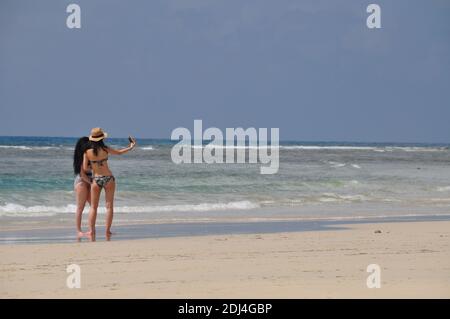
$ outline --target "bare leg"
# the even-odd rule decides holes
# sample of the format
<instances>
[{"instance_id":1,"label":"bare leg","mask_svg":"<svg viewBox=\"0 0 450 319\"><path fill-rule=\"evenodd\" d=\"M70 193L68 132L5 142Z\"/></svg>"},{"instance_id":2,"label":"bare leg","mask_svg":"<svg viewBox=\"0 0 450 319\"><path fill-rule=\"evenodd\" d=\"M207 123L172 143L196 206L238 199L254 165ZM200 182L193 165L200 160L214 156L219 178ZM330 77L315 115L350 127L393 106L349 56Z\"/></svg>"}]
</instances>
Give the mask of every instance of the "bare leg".
<instances>
[{"instance_id":1,"label":"bare leg","mask_svg":"<svg viewBox=\"0 0 450 319\"><path fill-rule=\"evenodd\" d=\"M83 235L81 227L82 218L82 214L87 200L89 196L89 192L90 192L88 185L85 183L79 183L75 186L76 200L77 204L76 213L76 218L77 236L81 236Z\"/></svg>"},{"instance_id":2,"label":"bare leg","mask_svg":"<svg viewBox=\"0 0 450 319\"><path fill-rule=\"evenodd\" d=\"M91 185L88 185L88 192L87 201L89 204L90 206L91 204Z\"/></svg>"},{"instance_id":3,"label":"bare leg","mask_svg":"<svg viewBox=\"0 0 450 319\"><path fill-rule=\"evenodd\" d=\"M99 201L101 190L101 189L94 181L91 186L91 205L89 213L89 230L86 234L89 236L95 236L95 226L96 222L97 212Z\"/></svg>"},{"instance_id":4,"label":"bare leg","mask_svg":"<svg viewBox=\"0 0 450 319\"><path fill-rule=\"evenodd\" d=\"M115 188L116 184L114 180L109 181L106 186L105 184L105 189L106 211L106 223L105 221L106 229L106 235L107 237L111 235L111 227L113 219L114 201Z\"/></svg>"}]
</instances>

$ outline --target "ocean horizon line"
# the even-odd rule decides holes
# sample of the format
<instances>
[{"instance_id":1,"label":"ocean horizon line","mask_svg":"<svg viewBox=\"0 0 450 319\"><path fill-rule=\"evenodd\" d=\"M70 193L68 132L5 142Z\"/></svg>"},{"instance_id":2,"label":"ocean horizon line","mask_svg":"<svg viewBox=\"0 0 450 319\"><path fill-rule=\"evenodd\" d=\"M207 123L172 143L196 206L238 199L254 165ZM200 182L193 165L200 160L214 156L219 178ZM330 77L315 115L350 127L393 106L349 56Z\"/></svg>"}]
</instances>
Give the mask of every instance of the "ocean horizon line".
<instances>
[{"instance_id":1,"label":"ocean horizon line","mask_svg":"<svg viewBox=\"0 0 450 319\"><path fill-rule=\"evenodd\" d=\"M319 145L342 146L346 146L350 145L357 146L372 146L376 145L383 146L425 146L448 147L450 146L450 142L423 142L385 141L369 141L335 140L318 140L284 139L279 141L280 144L288 145L290 144L303 145L301 144L310 145ZM34 139L71 139L75 140L81 137L71 136L57 136L35 135L0 135L0 139L11 138ZM134 137L138 140L169 142L168 144L176 144L178 141L160 137ZM108 137L108 140L128 140L128 136L126 137ZM209 140L205 140L203 141L209 142ZM224 142L228 142L225 139Z\"/></svg>"}]
</instances>

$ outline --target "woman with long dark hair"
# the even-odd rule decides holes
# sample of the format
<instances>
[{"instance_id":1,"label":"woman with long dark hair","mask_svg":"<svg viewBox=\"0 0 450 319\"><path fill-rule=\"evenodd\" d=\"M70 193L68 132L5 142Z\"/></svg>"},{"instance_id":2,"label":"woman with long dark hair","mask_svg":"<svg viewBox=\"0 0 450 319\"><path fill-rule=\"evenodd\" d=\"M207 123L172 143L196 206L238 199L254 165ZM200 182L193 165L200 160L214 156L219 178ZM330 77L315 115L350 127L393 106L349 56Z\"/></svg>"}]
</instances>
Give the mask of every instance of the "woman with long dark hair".
<instances>
[{"instance_id":1,"label":"woman with long dark hair","mask_svg":"<svg viewBox=\"0 0 450 319\"><path fill-rule=\"evenodd\" d=\"M119 155L127 153L135 147L136 141L130 138L130 143L128 147L118 150L112 148L105 145L103 141L108 135L100 128L93 128L89 137L89 145L84 154L83 166L86 169L91 166L93 173L93 181L91 187L91 205L89 215L89 230L87 235L92 237L95 241L95 228L99 199L102 189L105 189L106 211L106 220L105 224L106 228L106 237L108 240L111 235L111 228L113 217L114 197L116 182L114 177L108 166L108 154Z\"/></svg>"},{"instance_id":2,"label":"woman with long dark hair","mask_svg":"<svg viewBox=\"0 0 450 319\"><path fill-rule=\"evenodd\" d=\"M75 177L74 184L74 191L76 195L76 221L77 233L78 237L84 236L81 227L82 218L82 214L86 204L86 202L90 203L91 181L92 173L89 167L83 167L84 152L86 151L89 141L89 137L81 137L77 142L75 148L73 158L73 168Z\"/></svg>"}]
</instances>

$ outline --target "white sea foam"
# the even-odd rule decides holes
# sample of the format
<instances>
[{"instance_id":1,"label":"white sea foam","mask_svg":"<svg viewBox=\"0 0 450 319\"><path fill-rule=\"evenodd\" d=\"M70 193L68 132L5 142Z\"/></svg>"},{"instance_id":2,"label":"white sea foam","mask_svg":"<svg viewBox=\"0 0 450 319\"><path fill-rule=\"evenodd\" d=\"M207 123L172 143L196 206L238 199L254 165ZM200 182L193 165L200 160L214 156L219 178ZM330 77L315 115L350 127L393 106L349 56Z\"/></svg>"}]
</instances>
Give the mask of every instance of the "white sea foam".
<instances>
[{"instance_id":1,"label":"white sea foam","mask_svg":"<svg viewBox=\"0 0 450 319\"><path fill-rule=\"evenodd\" d=\"M350 150L359 151L391 152L395 151L416 152L427 152L448 151L448 148L438 147L432 147L386 146L347 146L335 145L331 146L307 145L279 145L279 149L292 150L327 150L346 151ZM71 150L74 147L68 146L36 146L14 145L0 145L0 149L36 150L63 149ZM229 148L234 149L264 149L268 147L270 148L270 145L266 146L250 145L243 146L237 145L215 145L207 144L205 145L192 145L191 148L200 148L211 147L227 149ZM140 150L154 150L155 146L141 146ZM120 147L120 145L111 145L111 147Z\"/></svg>"},{"instance_id":2,"label":"white sea foam","mask_svg":"<svg viewBox=\"0 0 450 319\"><path fill-rule=\"evenodd\" d=\"M331 167L336 168L338 168L346 166L346 164L344 163L342 163L330 161L330 162L327 163L331 165Z\"/></svg>"},{"instance_id":3,"label":"white sea foam","mask_svg":"<svg viewBox=\"0 0 450 319\"><path fill-rule=\"evenodd\" d=\"M190 148L197 149L201 149L199 148L206 149L204 148L209 149L213 148L220 149L264 149L269 148L270 150L270 144L269 146L245 145L247 146L233 145L216 145L208 144L203 146L197 145L190 146L192 147Z\"/></svg>"},{"instance_id":4,"label":"white sea foam","mask_svg":"<svg viewBox=\"0 0 450 319\"><path fill-rule=\"evenodd\" d=\"M71 213L76 211L76 205L71 204L64 206L45 206L41 205L31 206L24 206L19 204L11 203L7 203L6 205L0 206L0 216L19 216L26 217L47 216L51 216L57 213Z\"/></svg>"},{"instance_id":5,"label":"white sea foam","mask_svg":"<svg viewBox=\"0 0 450 319\"><path fill-rule=\"evenodd\" d=\"M450 190L450 186L444 186L442 187L438 187L437 190L439 192L449 192Z\"/></svg>"},{"instance_id":6,"label":"white sea foam","mask_svg":"<svg viewBox=\"0 0 450 319\"><path fill-rule=\"evenodd\" d=\"M59 149L63 147L53 146L33 146L15 145L0 145L0 149L10 149L29 150L44 150L55 149Z\"/></svg>"},{"instance_id":7,"label":"white sea foam","mask_svg":"<svg viewBox=\"0 0 450 319\"><path fill-rule=\"evenodd\" d=\"M344 151L348 150L363 151L388 152L396 151L415 152L430 152L445 151L445 148L433 147L418 147L388 146L385 147L381 146L336 146L328 146L306 145L281 145L279 149L296 150L333 150Z\"/></svg>"},{"instance_id":8,"label":"white sea foam","mask_svg":"<svg viewBox=\"0 0 450 319\"><path fill-rule=\"evenodd\" d=\"M31 148L31 147L16 145L0 145L0 149L13 149L30 150Z\"/></svg>"},{"instance_id":9,"label":"white sea foam","mask_svg":"<svg viewBox=\"0 0 450 319\"><path fill-rule=\"evenodd\" d=\"M254 209L260 207L258 204L248 201L234 201L236 202L220 203L211 203L189 204L172 205L152 206L118 206L113 210L118 213L147 213L170 212L187 212L191 211L200 212L227 210L243 210ZM0 206L0 216L36 217L41 216L51 216L60 213L75 213L76 209L76 205L70 204L63 206L43 206L39 205L35 206L24 206L19 204L7 203L6 205ZM99 207L98 213L105 213L106 211L105 207Z\"/></svg>"},{"instance_id":10,"label":"white sea foam","mask_svg":"<svg viewBox=\"0 0 450 319\"><path fill-rule=\"evenodd\" d=\"M390 151L391 150L401 150L407 152L433 152L446 150L442 148L420 147L387 147L386 149Z\"/></svg>"},{"instance_id":11,"label":"white sea foam","mask_svg":"<svg viewBox=\"0 0 450 319\"><path fill-rule=\"evenodd\" d=\"M371 200L367 196L359 194L347 195L340 195L333 193L323 193L321 197L318 198L318 201L323 203L332 202L357 202Z\"/></svg>"},{"instance_id":12,"label":"white sea foam","mask_svg":"<svg viewBox=\"0 0 450 319\"><path fill-rule=\"evenodd\" d=\"M378 149L376 147L360 146L324 146L304 145L293 145L291 146L280 146L281 149L289 149L293 150L297 149L304 150L374 150Z\"/></svg>"}]
</instances>

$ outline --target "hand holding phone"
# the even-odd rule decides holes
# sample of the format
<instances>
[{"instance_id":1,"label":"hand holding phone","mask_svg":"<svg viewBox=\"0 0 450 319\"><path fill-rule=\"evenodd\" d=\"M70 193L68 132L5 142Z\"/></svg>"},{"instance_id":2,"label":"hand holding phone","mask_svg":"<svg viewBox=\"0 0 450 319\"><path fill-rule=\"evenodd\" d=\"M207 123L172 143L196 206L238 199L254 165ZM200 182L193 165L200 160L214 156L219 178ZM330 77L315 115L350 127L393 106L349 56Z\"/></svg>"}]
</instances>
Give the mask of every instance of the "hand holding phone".
<instances>
[{"instance_id":1,"label":"hand holding phone","mask_svg":"<svg viewBox=\"0 0 450 319\"><path fill-rule=\"evenodd\" d=\"M129 136L128 139L130 143L132 146L133 148L135 146L136 142L136 141L133 137Z\"/></svg>"}]
</instances>

